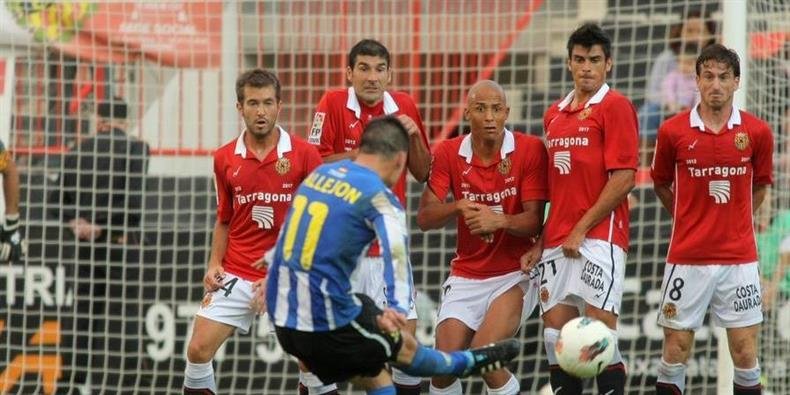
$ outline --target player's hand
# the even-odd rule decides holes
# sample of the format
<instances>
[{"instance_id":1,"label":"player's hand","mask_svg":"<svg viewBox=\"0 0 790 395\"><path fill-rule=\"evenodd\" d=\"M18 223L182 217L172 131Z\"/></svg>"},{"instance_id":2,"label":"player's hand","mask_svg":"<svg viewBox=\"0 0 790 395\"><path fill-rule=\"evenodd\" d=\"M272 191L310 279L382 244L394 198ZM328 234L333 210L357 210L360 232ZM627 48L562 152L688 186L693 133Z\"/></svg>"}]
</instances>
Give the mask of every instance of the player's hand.
<instances>
[{"instance_id":1,"label":"player's hand","mask_svg":"<svg viewBox=\"0 0 790 395\"><path fill-rule=\"evenodd\" d=\"M583 241L585 237L585 233L580 232L575 229L570 233L561 246L564 256L570 258L581 258L580 248Z\"/></svg>"},{"instance_id":2,"label":"player's hand","mask_svg":"<svg viewBox=\"0 0 790 395\"><path fill-rule=\"evenodd\" d=\"M520 259L521 269L525 274L529 274L531 271L540 260L542 255L542 246L540 242L536 242L526 253L522 255Z\"/></svg>"},{"instance_id":3,"label":"player's hand","mask_svg":"<svg viewBox=\"0 0 790 395\"><path fill-rule=\"evenodd\" d=\"M220 265L211 265L207 270L203 280L204 282L204 287L207 292L212 292L218 289L223 285L222 281L224 278L224 268Z\"/></svg>"},{"instance_id":4,"label":"player's hand","mask_svg":"<svg viewBox=\"0 0 790 395\"><path fill-rule=\"evenodd\" d=\"M268 267L270 262L272 262L274 257L275 248L271 248L271 249L265 252L261 258L260 258L251 264L255 269L262 270Z\"/></svg>"},{"instance_id":5,"label":"player's hand","mask_svg":"<svg viewBox=\"0 0 790 395\"><path fill-rule=\"evenodd\" d=\"M496 231L504 227L504 221L505 219L503 215L495 213L489 206L480 204L475 204L474 208L468 211L464 219L471 233L475 235L491 235Z\"/></svg>"},{"instance_id":6,"label":"player's hand","mask_svg":"<svg viewBox=\"0 0 790 395\"><path fill-rule=\"evenodd\" d=\"M268 263L265 258L265 256L262 256L262 257L252 263L251 266L256 269L261 270L268 267Z\"/></svg>"},{"instance_id":7,"label":"player's hand","mask_svg":"<svg viewBox=\"0 0 790 395\"><path fill-rule=\"evenodd\" d=\"M27 243L22 237L19 231L19 214L7 215L5 223L0 230L0 242L2 242L2 246L0 246L0 261L19 262L27 253Z\"/></svg>"},{"instance_id":8,"label":"player's hand","mask_svg":"<svg viewBox=\"0 0 790 395\"><path fill-rule=\"evenodd\" d=\"M762 300L763 310L766 311L770 310L773 306L776 300L777 292L777 285L770 281L762 280L761 295Z\"/></svg>"},{"instance_id":9,"label":"player's hand","mask_svg":"<svg viewBox=\"0 0 790 395\"><path fill-rule=\"evenodd\" d=\"M409 137L420 134L420 130L415 121L410 117L404 114L400 114L396 116L401 123L407 131Z\"/></svg>"},{"instance_id":10,"label":"player's hand","mask_svg":"<svg viewBox=\"0 0 790 395\"><path fill-rule=\"evenodd\" d=\"M266 278L261 278L263 279L256 280L252 285L253 296L250 302L250 306L254 313L259 315L266 312L266 301L265 297L266 293Z\"/></svg>"},{"instance_id":11,"label":"player's hand","mask_svg":"<svg viewBox=\"0 0 790 395\"><path fill-rule=\"evenodd\" d=\"M385 308L381 314L377 316L377 323L379 327L382 331L389 332L395 332L399 331L405 327L407 323L407 317L403 314L394 309L390 308Z\"/></svg>"}]
</instances>

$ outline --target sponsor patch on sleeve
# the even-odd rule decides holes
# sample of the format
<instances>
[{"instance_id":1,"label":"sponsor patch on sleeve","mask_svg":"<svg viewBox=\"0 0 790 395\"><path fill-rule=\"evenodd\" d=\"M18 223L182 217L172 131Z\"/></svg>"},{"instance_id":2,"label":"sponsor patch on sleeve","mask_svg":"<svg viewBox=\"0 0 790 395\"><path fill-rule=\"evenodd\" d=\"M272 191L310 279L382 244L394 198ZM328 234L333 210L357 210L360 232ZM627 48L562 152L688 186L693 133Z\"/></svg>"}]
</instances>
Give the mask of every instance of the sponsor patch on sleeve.
<instances>
[{"instance_id":1,"label":"sponsor patch on sleeve","mask_svg":"<svg viewBox=\"0 0 790 395\"><path fill-rule=\"evenodd\" d=\"M312 124L310 133L308 137L308 143L315 145L320 145L320 143L325 116L325 113L321 112L316 112Z\"/></svg>"}]
</instances>

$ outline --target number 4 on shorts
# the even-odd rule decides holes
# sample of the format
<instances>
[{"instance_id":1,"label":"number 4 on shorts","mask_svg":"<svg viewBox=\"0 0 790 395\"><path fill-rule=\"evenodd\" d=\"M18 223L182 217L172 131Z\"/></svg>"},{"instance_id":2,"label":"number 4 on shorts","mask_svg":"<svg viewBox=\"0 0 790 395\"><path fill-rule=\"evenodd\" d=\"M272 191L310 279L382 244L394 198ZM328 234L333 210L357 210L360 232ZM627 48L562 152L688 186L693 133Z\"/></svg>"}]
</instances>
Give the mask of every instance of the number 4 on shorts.
<instances>
[{"instance_id":1,"label":"number 4 on shorts","mask_svg":"<svg viewBox=\"0 0 790 395\"><path fill-rule=\"evenodd\" d=\"M238 280L238 278L237 277L230 280L221 287L219 288L225 291L224 296L227 297L231 294L233 288Z\"/></svg>"}]
</instances>

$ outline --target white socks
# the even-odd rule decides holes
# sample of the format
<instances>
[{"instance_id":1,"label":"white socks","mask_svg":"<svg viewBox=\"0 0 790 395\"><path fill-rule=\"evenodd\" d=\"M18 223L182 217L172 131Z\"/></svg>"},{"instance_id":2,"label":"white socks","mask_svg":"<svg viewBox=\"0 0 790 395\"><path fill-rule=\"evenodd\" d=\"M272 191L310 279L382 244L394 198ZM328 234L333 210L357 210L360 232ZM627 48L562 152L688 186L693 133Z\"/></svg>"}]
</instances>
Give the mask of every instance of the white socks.
<instances>
[{"instance_id":1,"label":"white socks","mask_svg":"<svg viewBox=\"0 0 790 395\"><path fill-rule=\"evenodd\" d=\"M459 395L463 393L463 388L460 380L456 379L451 385L445 388L441 388L434 387L431 383L429 390L429 395Z\"/></svg>"},{"instance_id":2,"label":"white socks","mask_svg":"<svg viewBox=\"0 0 790 395\"><path fill-rule=\"evenodd\" d=\"M192 363L187 360L185 371L184 387L192 389L209 389L213 393L217 393L216 383L214 377L214 372L212 364L212 361L204 363Z\"/></svg>"},{"instance_id":3,"label":"white socks","mask_svg":"<svg viewBox=\"0 0 790 395\"><path fill-rule=\"evenodd\" d=\"M759 364L756 364L754 368L748 369L742 369L735 367L733 379L734 383L740 386L745 387L752 387L756 386L760 384L760 380L761 370Z\"/></svg>"},{"instance_id":4,"label":"white socks","mask_svg":"<svg viewBox=\"0 0 790 395\"><path fill-rule=\"evenodd\" d=\"M660 383L665 383L672 384L678 388L683 394L685 390L685 381L686 365L681 363L671 364L667 363L662 357L658 370L658 377L657 381Z\"/></svg>"},{"instance_id":5,"label":"white socks","mask_svg":"<svg viewBox=\"0 0 790 395\"><path fill-rule=\"evenodd\" d=\"M514 375L510 374L510 378L506 384L499 388L493 389L487 386L487 393L490 395L515 395L519 394L520 390L520 384Z\"/></svg>"}]
</instances>

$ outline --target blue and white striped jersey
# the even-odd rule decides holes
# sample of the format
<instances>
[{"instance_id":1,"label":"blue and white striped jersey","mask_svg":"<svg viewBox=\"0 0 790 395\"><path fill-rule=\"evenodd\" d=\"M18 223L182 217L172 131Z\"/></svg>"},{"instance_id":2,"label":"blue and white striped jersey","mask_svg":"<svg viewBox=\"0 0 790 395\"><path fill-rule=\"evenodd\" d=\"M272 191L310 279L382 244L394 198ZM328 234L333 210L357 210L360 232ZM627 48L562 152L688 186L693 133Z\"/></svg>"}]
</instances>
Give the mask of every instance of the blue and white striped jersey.
<instances>
[{"instance_id":1,"label":"blue and white striped jersey","mask_svg":"<svg viewBox=\"0 0 790 395\"><path fill-rule=\"evenodd\" d=\"M281 230L268 274L266 299L268 312L275 325L310 332L330 331L346 325L360 313L360 304L351 292L350 277L371 244L378 236L382 254L388 306L405 313L413 301L412 296L413 282L408 249L408 235L403 207L374 171L347 160L323 165L309 175L298 188Z\"/></svg>"}]
</instances>

